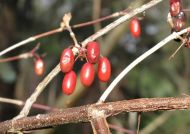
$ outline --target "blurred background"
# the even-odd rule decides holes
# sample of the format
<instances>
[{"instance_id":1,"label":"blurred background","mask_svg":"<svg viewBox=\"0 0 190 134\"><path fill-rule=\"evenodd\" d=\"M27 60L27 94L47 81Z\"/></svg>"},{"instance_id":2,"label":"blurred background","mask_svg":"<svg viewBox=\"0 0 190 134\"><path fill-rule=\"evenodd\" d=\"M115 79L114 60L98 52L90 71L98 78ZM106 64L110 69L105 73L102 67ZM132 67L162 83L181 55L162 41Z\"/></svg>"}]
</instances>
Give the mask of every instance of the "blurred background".
<instances>
[{"instance_id":1,"label":"blurred background","mask_svg":"<svg viewBox=\"0 0 190 134\"><path fill-rule=\"evenodd\" d=\"M106 88L120 72L136 58L162 40L171 33L171 29L166 20L169 9L169 2L168 0L161 3L141 14L137 16L140 20L142 35L138 38L133 38L130 33L129 28L129 20L108 33L97 40L101 45L101 54L108 57L112 66L111 80L107 83L100 83L96 76L93 85L87 88L81 85L79 78L75 92L69 96L64 95L61 89L61 85L64 74L60 73L50 83L39 97L36 103L47 105L51 107L64 108L77 106L95 103ZM143 4L149 2L149 0L81 0L79 1L73 0L0 0L0 51L8 47L27 38L59 27L62 18L65 13L71 12L72 16L71 25L89 21L126 9L132 9L138 7ZM171 41L169 44L152 55L135 68L123 79L118 84L110 95L107 101L115 101L129 99L152 97L184 97L189 95L190 91L190 50L184 46L177 54L174 59L169 60L170 55L180 46L180 42ZM37 52L41 55L45 55L44 60L46 69L44 74L39 77L34 72L34 61L32 58L3 63L0 63L0 97L22 100L25 101L32 93L40 81L59 63L60 55L63 49L74 43L66 30L64 32L45 37L14 50L6 54L2 58L13 56L30 51L39 42L42 44ZM146 134L151 133L158 134L162 133L169 134L188 134L190 122L190 111L173 111L161 112L156 112L142 113L140 130L141 134ZM76 124L67 124L51 129L31 131L35 134L81 133L80 134L92 133L90 123L78 123ZM137 113L124 113L122 114L108 118L108 122L113 125L133 131L137 128ZM99 29L114 21L117 18L114 18L94 25L73 29L79 43ZM18 114L22 107L10 104L0 102L0 121L4 121L12 118ZM81 66L85 63L77 60L73 70L79 74ZM47 113L48 111L32 108L30 112L30 116L40 113ZM190 9L190 0L182 0L183 8ZM186 26L190 25L190 12L186 12L187 18ZM112 134L125 134L118 130L111 129Z\"/></svg>"}]
</instances>

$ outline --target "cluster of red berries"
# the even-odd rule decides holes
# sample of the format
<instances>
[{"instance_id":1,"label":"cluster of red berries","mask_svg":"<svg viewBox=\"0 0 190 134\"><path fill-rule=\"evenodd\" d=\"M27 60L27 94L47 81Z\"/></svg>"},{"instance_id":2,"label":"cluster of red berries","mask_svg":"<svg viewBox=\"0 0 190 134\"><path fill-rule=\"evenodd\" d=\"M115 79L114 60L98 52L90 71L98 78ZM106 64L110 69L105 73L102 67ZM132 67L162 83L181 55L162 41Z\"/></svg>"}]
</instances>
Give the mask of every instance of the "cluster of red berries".
<instances>
[{"instance_id":1,"label":"cluster of red berries","mask_svg":"<svg viewBox=\"0 0 190 134\"><path fill-rule=\"evenodd\" d=\"M78 50L79 51L76 58L71 48L64 49L61 55L60 62L60 67L62 72L65 73L66 73L63 80L62 85L62 92L68 95L72 94L75 89L77 79L76 74L72 69L73 69L74 63L78 58L85 58L87 62L83 65L80 74L80 79L81 83L85 86L89 86L93 83L95 75L95 70L93 64L99 63L98 64L98 69L97 73L99 80L103 82L107 82L109 80L111 73L111 66L109 60L105 57L101 57L100 55L100 51L99 44L96 42L90 42L87 44L87 48L81 48L83 47L78 48L76 47Z\"/></svg>"},{"instance_id":2,"label":"cluster of red berries","mask_svg":"<svg viewBox=\"0 0 190 134\"><path fill-rule=\"evenodd\" d=\"M133 37L138 38L141 34L141 28L139 20L136 18L132 18L132 20L130 22L130 31Z\"/></svg>"},{"instance_id":3,"label":"cluster of red berries","mask_svg":"<svg viewBox=\"0 0 190 134\"><path fill-rule=\"evenodd\" d=\"M184 29L186 18L185 12L182 10L182 5L181 0L171 0L169 1L170 7L170 9L169 9L172 19L173 23L173 27L172 30L177 32L181 30L183 27Z\"/></svg>"}]
</instances>

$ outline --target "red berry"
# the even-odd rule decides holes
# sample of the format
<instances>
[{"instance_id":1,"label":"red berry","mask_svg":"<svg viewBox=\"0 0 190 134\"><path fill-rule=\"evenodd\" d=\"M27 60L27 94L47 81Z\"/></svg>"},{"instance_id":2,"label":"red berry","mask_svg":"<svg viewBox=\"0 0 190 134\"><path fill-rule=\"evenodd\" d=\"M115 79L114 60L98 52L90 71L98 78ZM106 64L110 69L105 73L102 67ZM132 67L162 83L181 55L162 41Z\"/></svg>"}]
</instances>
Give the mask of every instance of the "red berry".
<instances>
[{"instance_id":1,"label":"red berry","mask_svg":"<svg viewBox=\"0 0 190 134\"><path fill-rule=\"evenodd\" d=\"M178 2L181 2L181 0L170 0L170 2L169 0L170 4Z\"/></svg>"},{"instance_id":2,"label":"red berry","mask_svg":"<svg viewBox=\"0 0 190 134\"><path fill-rule=\"evenodd\" d=\"M103 82L107 82L110 78L111 72L111 66L109 60L105 57L101 57L103 58L100 58L98 65L98 76L99 80Z\"/></svg>"},{"instance_id":3,"label":"red berry","mask_svg":"<svg viewBox=\"0 0 190 134\"><path fill-rule=\"evenodd\" d=\"M43 74L45 69L45 66L43 60L41 58L37 58L35 61L35 65L34 68L36 75L40 75L39 76Z\"/></svg>"},{"instance_id":4,"label":"red berry","mask_svg":"<svg viewBox=\"0 0 190 134\"><path fill-rule=\"evenodd\" d=\"M182 9L181 2L180 0L170 0L170 13L172 17L177 16L181 10Z\"/></svg>"},{"instance_id":5,"label":"red berry","mask_svg":"<svg viewBox=\"0 0 190 134\"><path fill-rule=\"evenodd\" d=\"M64 50L61 55L60 61L60 65L61 71L65 73L71 71L73 67L75 59L74 61L74 55L71 49L69 48L68 48Z\"/></svg>"},{"instance_id":6,"label":"red berry","mask_svg":"<svg viewBox=\"0 0 190 134\"><path fill-rule=\"evenodd\" d=\"M94 80L95 72L93 65L90 63L85 63L82 68L80 74L80 79L81 83L85 86L90 86Z\"/></svg>"},{"instance_id":7,"label":"red berry","mask_svg":"<svg viewBox=\"0 0 190 134\"><path fill-rule=\"evenodd\" d=\"M94 63L93 64L98 62L100 55L100 51L99 44L96 42L89 42L87 45L87 58L90 63Z\"/></svg>"},{"instance_id":8,"label":"red berry","mask_svg":"<svg viewBox=\"0 0 190 134\"><path fill-rule=\"evenodd\" d=\"M64 92L67 96L68 95L72 94L75 89L76 83L76 73L73 71L69 71L71 72L66 73L63 80L62 84L62 88L63 94Z\"/></svg>"},{"instance_id":9,"label":"red berry","mask_svg":"<svg viewBox=\"0 0 190 134\"><path fill-rule=\"evenodd\" d=\"M183 28L184 28L186 20L186 16L184 12L182 11L173 19L174 25L174 29L175 31L179 31Z\"/></svg>"},{"instance_id":10,"label":"red berry","mask_svg":"<svg viewBox=\"0 0 190 134\"><path fill-rule=\"evenodd\" d=\"M138 38L140 36L141 32L141 28L139 20L135 18L133 18L130 22L130 31L133 37Z\"/></svg>"}]
</instances>

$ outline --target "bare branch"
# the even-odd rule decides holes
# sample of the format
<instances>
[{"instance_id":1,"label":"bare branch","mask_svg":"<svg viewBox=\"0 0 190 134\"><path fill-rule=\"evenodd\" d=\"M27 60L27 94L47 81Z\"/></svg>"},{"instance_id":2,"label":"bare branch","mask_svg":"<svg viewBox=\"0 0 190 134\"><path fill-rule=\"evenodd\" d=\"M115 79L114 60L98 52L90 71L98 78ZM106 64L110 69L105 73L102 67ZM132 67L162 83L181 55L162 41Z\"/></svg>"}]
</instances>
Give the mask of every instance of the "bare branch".
<instances>
[{"instance_id":1,"label":"bare branch","mask_svg":"<svg viewBox=\"0 0 190 134\"><path fill-rule=\"evenodd\" d=\"M5 103L14 104L15 105L22 106L26 103L20 100L6 98L0 97L0 102ZM53 108L45 105L35 103L31 106L34 108L43 110L48 111L59 111L61 110L57 108Z\"/></svg>"},{"instance_id":2,"label":"bare branch","mask_svg":"<svg viewBox=\"0 0 190 134\"><path fill-rule=\"evenodd\" d=\"M87 105L79 107L69 108L62 110L64 111L50 113L48 114L40 114L36 116L30 117L26 117L19 119L15 120L11 120L0 123L0 133L4 133L10 131L8 130L21 131L30 130L48 127L55 126L68 123L87 122L88 122L95 118L92 113L92 110L95 110L99 112L103 112L105 116L105 118L111 116L116 115L122 112L146 112L162 110L164 111L169 110L179 110L190 109L190 97L180 98L175 98L169 97L171 98L144 98L138 99L128 100L113 102L98 104Z\"/></svg>"}]
</instances>

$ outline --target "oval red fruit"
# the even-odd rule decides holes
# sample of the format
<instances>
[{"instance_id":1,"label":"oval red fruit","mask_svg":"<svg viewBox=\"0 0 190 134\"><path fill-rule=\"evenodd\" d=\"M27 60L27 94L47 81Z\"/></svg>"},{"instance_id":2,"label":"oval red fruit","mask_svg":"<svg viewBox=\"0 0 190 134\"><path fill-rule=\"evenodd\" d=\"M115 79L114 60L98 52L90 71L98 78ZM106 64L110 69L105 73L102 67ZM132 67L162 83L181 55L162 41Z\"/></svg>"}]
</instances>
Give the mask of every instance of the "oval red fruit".
<instances>
[{"instance_id":1,"label":"oval red fruit","mask_svg":"<svg viewBox=\"0 0 190 134\"><path fill-rule=\"evenodd\" d=\"M184 28L186 21L186 16L184 12L182 11L173 19L174 23L174 30L177 32Z\"/></svg>"},{"instance_id":2,"label":"oval red fruit","mask_svg":"<svg viewBox=\"0 0 190 134\"><path fill-rule=\"evenodd\" d=\"M99 80L103 82L107 82L110 78L111 74L111 66L109 60L105 57L101 57L103 58L100 58L98 65L98 76Z\"/></svg>"},{"instance_id":3,"label":"oval red fruit","mask_svg":"<svg viewBox=\"0 0 190 134\"><path fill-rule=\"evenodd\" d=\"M140 36L141 32L141 28L139 20L135 18L133 18L130 22L130 31L133 37L138 38Z\"/></svg>"},{"instance_id":4,"label":"oval red fruit","mask_svg":"<svg viewBox=\"0 0 190 134\"><path fill-rule=\"evenodd\" d=\"M71 72L66 73L63 80L62 85L62 90L64 94L68 95L72 94L75 89L76 85L76 73L73 71L69 71Z\"/></svg>"},{"instance_id":5,"label":"oval red fruit","mask_svg":"<svg viewBox=\"0 0 190 134\"><path fill-rule=\"evenodd\" d=\"M40 58L39 58L35 60L35 64L34 68L36 75L40 75L39 76L43 74L45 69L45 66L43 60Z\"/></svg>"},{"instance_id":6,"label":"oval red fruit","mask_svg":"<svg viewBox=\"0 0 190 134\"><path fill-rule=\"evenodd\" d=\"M99 44L96 42L89 42L87 45L87 58L90 63L94 63L93 64L98 62L100 55L100 51Z\"/></svg>"},{"instance_id":7,"label":"oval red fruit","mask_svg":"<svg viewBox=\"0 0 190 134\"><path fill-rule=\"evenodd\" d=\"M181 4L181 0L170 0L170 13L172 17L174 17L178 15L182 8Z\"/></svg>"},{"instance_id":8,"label":"oval red fruit","mask_svg":"<svg viewBox=\"0 0 190 134\"><path fill-rule=\"evenodd\" d=\"M85 86L89 86L93 83L95 74L95 71L93 65L90 63L85 63L82 68L80 74L80 79L81 83Z\"/></svg>"},{"instance_id":9,"label":"oval red fruit","mask_svg":"<svg viewBox=\"0 0 190 134\"><path fill-rule=\"evenodd\" d=\"M68 48L64 50L61 55L60 61L60 65L61 71L65 73L71 71L73 67L74 63L74 55L71 49L69 48Z\"/></svg>"}]
</instances>

